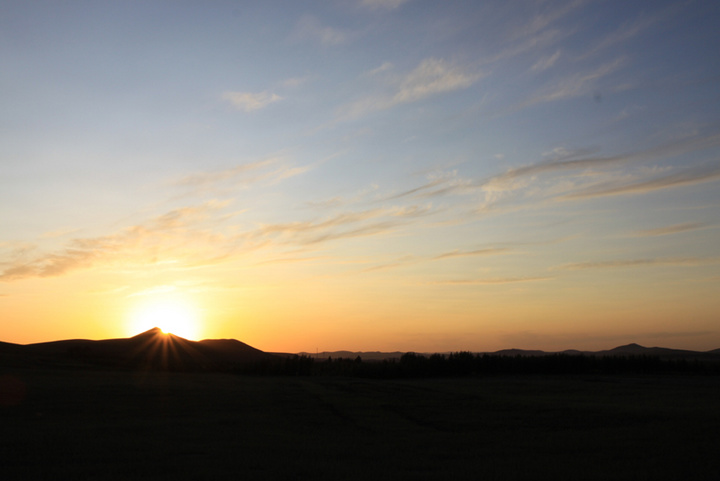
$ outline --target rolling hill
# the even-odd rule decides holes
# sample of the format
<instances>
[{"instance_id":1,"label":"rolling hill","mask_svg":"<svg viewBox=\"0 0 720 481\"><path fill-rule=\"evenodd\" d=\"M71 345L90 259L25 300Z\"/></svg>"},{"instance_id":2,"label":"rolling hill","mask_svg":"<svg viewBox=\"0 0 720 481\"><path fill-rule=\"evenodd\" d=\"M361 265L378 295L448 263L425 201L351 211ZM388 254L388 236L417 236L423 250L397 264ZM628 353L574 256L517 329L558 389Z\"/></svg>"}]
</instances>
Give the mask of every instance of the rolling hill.
<instances>
[{"instance_id":1,"label":"rolling hill","mask_svg":"<svg viewBox=\"0 0 720 481\"><path fill-rule=\"evenodd\" d=\"M98 340L74 339L23 345L4 342L0 342L0 364L6 366L113 367L113 368L181 371L224 371L241 370L252 367L272 366L276 368L288 360L298 358L298 354L280 353L267 353L234 339L208 339L194 342L172 334L165 334L157 327L129 338ZM720 362L720 350L703 352L656 347L646 347L633 343L602 351L589 351L567 350L559 352L549 352L538 350L508 349L485 353L474 353L502 357L538 357L561 354L571 356L610 357L651 357L666 360L690 360L709 361L714 364ZM389 360L400 360L404 352L382 352L324 351L316 353L299 353L300 357L322 362L329 359L355 359L359 357L362 361L375 362ZM429 357L432 353L421 353L417 355Z\"/></svg>"},{"instance_id":2,"label":"rolling hill","mask_svg":"<svg viewBox=\"0 0 720 481\"><path fill-rule=\"evenodd\" d=\"M192 341L170 334L165 334L158 327L129 338L98 340L74 339L23 345L0 342L0 355L5 364L16 364L94 365L130 368L194 371L215 370L225 370L244 365L277 359L276 357L236 340L228 339Z\"/></svg>"},{"instance_id":3,"label":"rolling hill","mask_svg":"<svg viewBox=\"0 0 720 481\"><path fill-rule=\"evenodd\" d=\"M632 343L607 350L595 351L583 351L572 349L561 351L528 350L515 348L499 350L492 352L472 352L475 354L508 357L533 357L562 354L569 355L600 356L640 356L657 357L662 359L715 360L720 361L720 349L708 351L699 351L683 350L659 347L645 347L635 343ZM316 353L303 352L299 354L320 360L344 358L354 359L359 356L362 360L379 361L384 360L399 359L405 353L401 352L332 351L324 351ZM417 353L423 356L429 356L434 353ZM289 356L290 354L273 353L280 356ZM450 354L449 351L440 354Z\"/></svg>"}]
</instances>

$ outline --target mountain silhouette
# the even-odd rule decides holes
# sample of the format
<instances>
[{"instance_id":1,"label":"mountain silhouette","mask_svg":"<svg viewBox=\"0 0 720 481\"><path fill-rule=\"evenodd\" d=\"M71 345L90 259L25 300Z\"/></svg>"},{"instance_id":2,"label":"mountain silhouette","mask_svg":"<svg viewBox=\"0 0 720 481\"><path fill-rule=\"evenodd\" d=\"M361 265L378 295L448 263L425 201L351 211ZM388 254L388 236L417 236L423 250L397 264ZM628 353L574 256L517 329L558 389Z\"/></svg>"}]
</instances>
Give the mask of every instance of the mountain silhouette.
<instances>
[{"instance_id":1,"label":"mountain silhouette","mask_svg":"<svg viewBox=\"0 0 720 481\"><path fill-rule=\"evenodd\" d=\"M235 339L211 339L193 341L171 334L167 334L157 327L128 338L98 340L72 339L23 345L4 342L0 342L0 364L7 366L19 365L71 367L92 366L134 369L185 371L223 371L244 370L249 367L278 366L288 359L298 358L297 354L264 352ZM476 353L505 357L539 357L557 354L572 355L626 357L646 356L667 359L705 360L720 363L720 349L705 352L655 347L645 347L634 343L602 351L589 351L567 350L560 352L549 352L538 350L508 349L487 353ZM364 361L400 360L404 352L381 352L325 351L316 354L299 353L302 358L316 358L320 360L360 357ZM431 352L419 355L429 357Z\"/></svg>"},{"instance_id":2,"label":"mountain silhouette","mask_svg":"<svg viewBox=\"0 0 720 481\"><path fill-rule=\"evenodd\" d=\"M129 338L101 340L74 339L23 345L7 343L0 343L0 355L7 361L15 363L26 361L35 364L86 364L130 368L194 371L215 370L226 370L253 363L274 360L276 357L236 340L229 339L193 341L171 334L164 333L158 328L154 328Z\"/></svg>"},{"instance_id":3,"label":"mountain silhouette","mask_svg":"<svg viewBox=\"0 0 720 481\"><path fill-rule=\"evenodd\" d=\"M648 348L635 343L631 343L607 350L595 351L583 351L572 349L557 351L528 350L515 348L499 350L492 352L474 352L474 354L508 357L537 357L561 354L565 355L604 356L616 357L631 356L647 356L665 359L695 359L720 361L720 349L705 351L697 351L655 347ZM359 356L363 360L381 361L385 360L398 359L405 353L397 351L393 352L339 351L323 351L316 353L302 352L298 354L323 360L329 357L336 359L340 358L353 359ZM278 356L286 357L294 354L282 353L272 353ZM428 357L435 353L427 352L418 354ZM440 354L450 355L452 352L445 352Z\"/></svg>"},{"instance_id":4,"label":"mountain silhouette","mask_svg":"<svg viewBox=\"0 0 720 481\"><path fill-rule=\"evenodd\" d=\"M635 343L625 345L606 351L600 351L593 354L598 355L622 355L649 356L667 359L694 358L701 358L716 355L718 350L714 351L703 352L657 347L645 347Z\"/></svg>"}]
</instances>

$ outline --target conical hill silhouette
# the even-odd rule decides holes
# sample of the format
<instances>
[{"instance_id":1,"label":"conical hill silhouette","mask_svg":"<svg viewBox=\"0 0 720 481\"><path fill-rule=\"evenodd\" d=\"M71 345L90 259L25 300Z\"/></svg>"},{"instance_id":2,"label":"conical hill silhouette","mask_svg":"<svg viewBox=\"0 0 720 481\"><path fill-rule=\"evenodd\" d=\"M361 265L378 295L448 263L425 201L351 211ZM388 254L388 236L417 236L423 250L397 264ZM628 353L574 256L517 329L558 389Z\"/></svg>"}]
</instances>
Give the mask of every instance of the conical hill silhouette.
<instances>
[{"instance_id":1,"label":"conical hill silhouette","mask_svg":"<svg viewBox=\"0 0 720 481\"><path fill-rule=\"evenodd\" d=\"M238 341L229 339L193 341L171 334L164 333L157 327L128 338L97 340L75 339L23 345L4 343L0 347L0 351L6 358L26 358L36 363L48 364L79 363L128 368L193 371L208 370L226 370L261 361L270 361L277 357Z\"/></svg>"}]
</instances>

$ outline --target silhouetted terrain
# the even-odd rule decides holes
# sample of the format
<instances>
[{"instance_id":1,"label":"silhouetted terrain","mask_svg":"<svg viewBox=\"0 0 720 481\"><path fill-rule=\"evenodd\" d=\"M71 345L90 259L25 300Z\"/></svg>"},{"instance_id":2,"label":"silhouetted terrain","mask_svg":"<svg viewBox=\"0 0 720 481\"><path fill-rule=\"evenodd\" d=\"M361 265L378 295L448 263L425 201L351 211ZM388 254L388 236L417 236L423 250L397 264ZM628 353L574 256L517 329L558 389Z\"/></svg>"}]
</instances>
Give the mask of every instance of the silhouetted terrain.
<instances>
[{"instance_id":1,"label":"silhouetted terrain","mask_svg":"<svg viewBox=\"0 0 720 481\"><path fill-rule=\"evenodd\" d=\"M170 334L165 334L158 328L154 328L130 338L102 340L69 340L23 345L4 343L0 344L0 354L6 363L32 363L37 364L50 363L91 365L109 367L191 371L225 370L260 361L272 361L275 357L236 340L229 339L192 341Z\"/></svg>"},{"instance_id":2,"label":"silhouetted terrain","mask_svg":"<svg viewBox=\"0 0 720 481\"><path fill-rule=\"evenodd\" d=\"M555 374L690 373L720 373L720 355L718 351L702 352L655 347L647 348L633 343L605 351L587 352L572 350L555 353L533 350L508 349L490 353L475 353L465 352L424 354L394 352L390 353L338 351L321 355L266 353L234 339L190 341L155 328L130 338L103 340L69 340L23 345L0 343L0 358L5 365L49 365L75 367L79 366L130 369L179 371L232 372L239 374L268 375L334 375L377 378L440 377L517 374Z\"/></svg>"},{"instance_id":3,"label":"silhouetted terrain","mask_svg":"<svg viewBox=\"0 0 720 481\"><path fill-rule=\"evenodd\" d=\"M619 355L624 356L631 355L640 356L644 355L665 358L706 359L713 359L720 360L720 349L703 352L703 351L680 350L658 347L646 347L632 343L608 350L598 351L581 351L572 349L556 352L551 352L539 350L507 349L491 352L478 352L472 354L503 356L540 356L564 354L569 355L603 356L610 355ZM317 353L311 353L303 352L298 354L319 359L336 358L355 358L360 356L362 360L384 360L399 359L405 352L384 352L374 351L370 352L358 351L324 351ZM423 356L428 357L434 354L443 354L448 355L452 352L444 353L418 353ZM273 353L282 356L287 356L290 354Z\"/></svg>"},{"instance_id":4,"label":"silhouetted terrain","mask_svg":"<svg viewBox=\"0 0 720 481\"><path fill-rule=\"evenodd\" d=\"M322 359L301 355L269 355L235 340L189 341L154 329L131 338L99 341L73 340L26 345L0 343L0 452L2 480L91 479L156 479L177 481L181 479L444 480L535 480L539 479L628 480L720 479L717 434L720 430L718 352L702 353L631 345L597 353L549 353L508 350L495 353L400 354L400 358L364 361L360 355Z\"/></svg>"}]
</instances>

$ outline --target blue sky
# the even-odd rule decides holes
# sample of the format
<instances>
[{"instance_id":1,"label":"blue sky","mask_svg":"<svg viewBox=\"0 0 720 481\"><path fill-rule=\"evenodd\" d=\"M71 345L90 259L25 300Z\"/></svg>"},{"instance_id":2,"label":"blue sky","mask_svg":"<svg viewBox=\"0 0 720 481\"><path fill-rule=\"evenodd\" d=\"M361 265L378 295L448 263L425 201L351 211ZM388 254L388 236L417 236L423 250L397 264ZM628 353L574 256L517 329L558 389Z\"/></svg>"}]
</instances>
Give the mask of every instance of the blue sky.
<instances>
[{"instance_id":1,"label":"blue sky","mask_svg":"<svg viewBox=\"0 0 720 481\"><path fill-rule=\"evenodd\" d=\"M709 1L498 1L347 0L316 2L2 2L0 21L0 126L0 308L7 312L4 341L124 335L137 299L150 303L192 298L204 337L236 337L266 350L356 349L434 350L524 348L605 348L624 341L702 349L718 348L720 190L720 62L717 56L719 5ZM81 310L83 321L68 322Z\"/></svg>"}]
</instances>

